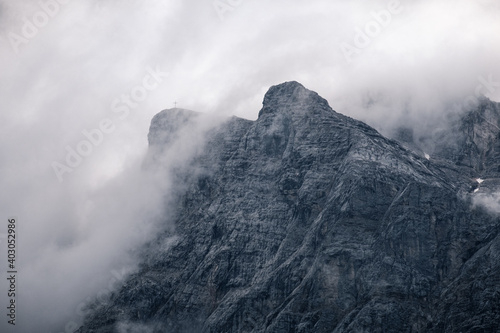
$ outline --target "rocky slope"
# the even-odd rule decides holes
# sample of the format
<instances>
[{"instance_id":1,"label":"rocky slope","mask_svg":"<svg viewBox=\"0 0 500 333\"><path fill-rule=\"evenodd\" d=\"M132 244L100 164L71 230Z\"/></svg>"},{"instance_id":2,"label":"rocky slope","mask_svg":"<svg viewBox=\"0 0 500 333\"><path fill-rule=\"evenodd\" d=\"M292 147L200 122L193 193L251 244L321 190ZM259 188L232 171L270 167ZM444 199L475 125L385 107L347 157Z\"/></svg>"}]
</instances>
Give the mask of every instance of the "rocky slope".
<instances>
[{"instance_id":1,"label":"rocky slope","mask_svg":"<svg viewBox=\"0 0 500 333\"><path fill-rule=\"evenodd\" d=\"M176 169L176 181L183 185L173 205L172 218L176 230L168 228L144 249L142 266L108 302L98 305L78 332L422 332L497 332L500 328L500 257L499 218L474 201L481 187L474 178L484 176L492 184L499 170L499 105L485 100L485 107L469 114L454 133L458 136L453 145L436 149L436 158L427 159L384 137L367 125L333 111L325 100L295 81L272 87L267 93L257 121L249 121L233 117L206 132L206 143L192 159L189 167ZM149 163L154 166L169 149L179 144L179 135L199 123L200 115L186 110L175 109L162 112L153 118L149 137L151 153Z\"/></svg>"}]
</instances>

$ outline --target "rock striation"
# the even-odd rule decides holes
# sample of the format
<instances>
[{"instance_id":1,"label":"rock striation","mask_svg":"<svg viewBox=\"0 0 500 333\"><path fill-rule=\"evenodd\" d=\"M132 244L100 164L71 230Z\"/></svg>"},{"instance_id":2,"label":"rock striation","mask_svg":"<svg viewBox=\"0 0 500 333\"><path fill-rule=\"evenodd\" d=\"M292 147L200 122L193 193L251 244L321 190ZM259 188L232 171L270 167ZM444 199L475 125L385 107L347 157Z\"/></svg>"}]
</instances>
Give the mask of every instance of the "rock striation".
<instances>
[{"instance_id":1,"label":"rock striation","mask_svg":"<svg viewBox=\"0 0 500 333\"><path fill-rule=\"evenodd\" d=\"M268 89L256 122L233 117L206 131L204 145L191 159L188 167L177 169L177 180L182 186L172 206L175 230L168 228L142 250L142 263L138 272L132 274L108 302L97 305L78 332L301 332L498 332L500 328L500 218L473 200L480 186L474 177L483 177L492 184L500 169L499 104L486 100L474 111L465 115L453 131L453 144L436 147L436 158L428 159L381 135L368 125L333 111L326 100L296 82L287 82ZM202 116L192 111L174 109L162 111L152 119L149 137L152 165L169 149L178 144L179 133L189 131Z\"/></svg>"}]
</instances>

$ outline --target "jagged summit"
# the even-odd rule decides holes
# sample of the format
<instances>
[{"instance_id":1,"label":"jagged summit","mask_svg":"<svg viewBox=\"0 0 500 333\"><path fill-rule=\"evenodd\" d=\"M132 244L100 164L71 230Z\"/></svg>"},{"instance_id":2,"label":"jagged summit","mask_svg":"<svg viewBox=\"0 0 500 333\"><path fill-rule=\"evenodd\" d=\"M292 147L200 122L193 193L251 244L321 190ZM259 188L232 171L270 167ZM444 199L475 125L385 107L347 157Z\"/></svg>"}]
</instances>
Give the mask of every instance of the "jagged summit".
<instances>
[{"instance_id":1,"label":"jagged summit","mask_svg":"<svg viewBox=\"0 0 500 333\"><path fill-rule=\"evenodd\" d=\"M306 111L311 106L316 106L329 107L328 102L317 94L316 92L306 89L303 85L295 81L291 81L276 85L271 87L265 95L263 102L263 107L259 113L259 117L264 114L280 112L284 110L291 111Z\"/></svg>"},{"instance_id":2,"label":"jagged summit","mask_svg":"<svg viewBox=\"0 0 500 333\"><path fill-rule=\"evenodd\" d=\"M150 146L164 144L171 141L175 138L178 131L189 122L200 115L200 113L191 110L179 108L172 108L170 109L166 109L160 112L153 117L148 135L148 141Z\"/></svg>"},{"instance_id":3,"label":"jagged summit","mask_svg":"<svg viewBox=\"0 0 500 333\"><path fill-rule=\"evenodd\" d=\"M276 104L277 102L281 102L286 101L286 99L294 98L298 99L313 92L307 89L303 85L296 81L290 81L275 85L270 87L264 97L263 105Z\"/></svg>"}]
</instances>

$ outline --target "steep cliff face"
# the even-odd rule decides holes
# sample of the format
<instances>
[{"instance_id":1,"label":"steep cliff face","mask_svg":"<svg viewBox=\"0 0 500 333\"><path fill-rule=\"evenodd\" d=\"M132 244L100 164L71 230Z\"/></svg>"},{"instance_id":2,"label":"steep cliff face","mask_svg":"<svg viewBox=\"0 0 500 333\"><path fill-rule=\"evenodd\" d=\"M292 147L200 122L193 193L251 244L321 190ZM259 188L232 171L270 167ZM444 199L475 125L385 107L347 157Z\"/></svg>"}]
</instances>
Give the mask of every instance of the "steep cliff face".
<instances>
[{"instance_id":1,"label":"steep cliff face","mask_svg":"<svg viewBox=\"0 0 500 333\"><path fill-rule=\"evenodd\" d=\"M442 131L434 137L435 155L452 162L459 166L465 166L464 172L470 172L474 174L480 174L485 177L497 177L500 173L500 108L498 104L491 101L482 96L476 108L465 113L459 118L452 121L448 129Z\"/></svg>"},{"instance_id":2,"label":"steep cliff face","mask_svg":"<svg viewBox=\"0 0 500 333\"><path fill-rule=\"evenodd\" d=\"M185 185L176 200L173 215L175 230L166 230L144 249L142 268L129 278L108 303L99 305L78 332L152 331L159 332L454 332L480 331L496 332L500 322L500 259L499 218L473 203L477 183L470 175L481 172L493 173L498 164L498 139L485 132L493 130L480 120L462 128L466 139L458 144L469 148L447 156L443 152L439 161L429 160L404 148L395 141L387 139L365 124L332 111L326 100L296 82L288 82L271 88L266 95L258 119L254 121L232 118L206 133L206 143L187 168L177 171L177 181ZM194 124L200 115L184 110L175 109L162 112L153 118L149 137L152 163L176 142L176 135ZM492 109L498 121L498 105L491 102ZM478 126L489 127L478 132Z\"/></svg>"}]
</instances>

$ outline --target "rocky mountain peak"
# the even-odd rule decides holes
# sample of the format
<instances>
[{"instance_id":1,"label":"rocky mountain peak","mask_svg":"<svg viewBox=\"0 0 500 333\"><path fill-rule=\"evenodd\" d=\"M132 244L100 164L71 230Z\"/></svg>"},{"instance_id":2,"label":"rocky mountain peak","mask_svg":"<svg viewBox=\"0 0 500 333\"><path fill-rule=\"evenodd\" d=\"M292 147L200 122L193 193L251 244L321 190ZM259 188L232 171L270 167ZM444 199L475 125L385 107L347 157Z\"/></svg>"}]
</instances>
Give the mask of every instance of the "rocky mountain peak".
<instances>
[{"instance_id":1,"label":"rocky mountain peak","mask_svg":"<svg viewBox=\"0 0 500 333\"><path fill-rule=\"evenodd\" d=\"M149 146L155 146L171 142L177 138L178 131L191 121L199 116L199 113L194 111L180 108L172 108L170 109L165 109L154 116L151 122L148 138Z\"/></svg>"},{"instance_id":2,"label":"rocky mountain peak","mask_svg":"<svg viewBox=\"0 0 500 333\"><path fill-rule=\"evenodd\" d=\"M175 236L170 229L162 232L146 247L140 269L129 277L109 300L97 305L78 332L95 333L114 332L123 327L139 328L152 332L253 333L280 332L498 332L500 319L500 240L498 218L473 202L475 190L481 193L482 185L463 169L475 172L474 168L458 166L457 154L438 161L420 156L389 140L367 125L333 111L325 100L295 81L273 86L267 93L259 117L255 122L233 117L204 136L205 149L195 150L198 156L174 170L181 175L175 178L181 183L169 221L175 225ZM171 140L195 114L186 111L168 110L156 115L151 124L150 139L153 153L164 154L158 147L192 141L188 136L179 141ZM464 138L479 137L466 129ZM190 134L196 129L188 125L189 130L180 132ZM470 191L472 183L480 187Z\"/></svg>"},{"instance_id":3,"label":"rocky mountain peak","mask_svg":"<svg viewBox=\"0 0 500 333\"><path fill-rule=\"evenodd\" d=\"M327 101L321 97L315 92L307 89L301 84L295 81L291 81L276 85L271 87L265 95L263 102L263 107L259 113L259 117L265 114L272 113L277 113L285 111L290 112L302 112L307 111L310 106L322 106L329 107Z\"/></svg>"}]
</instances>

